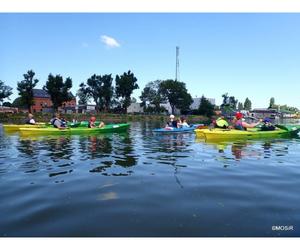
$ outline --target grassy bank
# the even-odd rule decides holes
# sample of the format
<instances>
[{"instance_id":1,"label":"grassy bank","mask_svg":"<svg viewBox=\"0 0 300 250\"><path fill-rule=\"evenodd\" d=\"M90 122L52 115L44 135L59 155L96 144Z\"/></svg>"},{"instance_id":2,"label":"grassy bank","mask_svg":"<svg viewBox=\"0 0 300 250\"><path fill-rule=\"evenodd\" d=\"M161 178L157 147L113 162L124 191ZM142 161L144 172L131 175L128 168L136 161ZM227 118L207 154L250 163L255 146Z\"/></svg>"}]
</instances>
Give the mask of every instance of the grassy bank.
<instances>
[{"instance_id":1,"label":"grassy bank","mask_svg":"<svg viewBox=\"0 0 300 250\"><path fill-rule=\"evenodd\" d=\"M98 120L103 121L106 123L120 123L127 122L148 121L158 121L165 122L168 120L168 116L164 115L153 115L131 114L120 114L104 113L99 114L94 115ZM21 113L15 114L8 114L0 113L0 123L23 124L26 119L26 114ZM78 121L84 121L89 120L91 115L87 114L65 114L64 116L66 120L71 121L74 119ZM192 115L187 117L189 123L203 123L205 124L210 123L209 117ZM37 122L49 122L52 117L52 114L42 113L34 113L34 117Z\"/></svg>"}]
</instances>

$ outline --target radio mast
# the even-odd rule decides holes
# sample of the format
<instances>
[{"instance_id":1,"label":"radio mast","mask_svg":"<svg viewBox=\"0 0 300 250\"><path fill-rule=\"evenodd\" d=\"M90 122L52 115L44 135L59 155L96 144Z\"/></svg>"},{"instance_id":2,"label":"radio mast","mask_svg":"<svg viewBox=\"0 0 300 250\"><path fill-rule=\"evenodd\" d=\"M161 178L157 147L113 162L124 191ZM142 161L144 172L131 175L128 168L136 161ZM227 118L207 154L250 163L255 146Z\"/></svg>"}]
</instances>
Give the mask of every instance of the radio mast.
<instances>
[{"instance_id":1,"label":"radio mast","mask_svg":"<svg viewBox=\"0 0 300 250\"><path fill-rule=\"evenodd\" d=\"M175 81L179 81L180 80L179 67L179 46L176 46L176 68Z\"/></svg>"}]
</instances>

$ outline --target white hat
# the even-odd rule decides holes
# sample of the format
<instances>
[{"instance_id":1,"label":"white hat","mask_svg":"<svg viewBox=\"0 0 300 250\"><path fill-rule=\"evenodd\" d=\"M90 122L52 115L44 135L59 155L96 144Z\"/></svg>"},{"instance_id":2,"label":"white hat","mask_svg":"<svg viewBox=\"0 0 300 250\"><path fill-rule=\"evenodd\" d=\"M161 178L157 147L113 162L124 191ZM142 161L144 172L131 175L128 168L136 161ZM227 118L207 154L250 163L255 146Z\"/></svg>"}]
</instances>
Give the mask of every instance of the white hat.
<instances>
[{"instance_id":1,"label":"white hat","mask_svg":"<svg viewBox=\"0 0 300 250\"><path fill-rule=\"evenodd\" d=\"M174 119L176 117L174 115L170 115L170 119Z\"/></svg>"}]
</instances>

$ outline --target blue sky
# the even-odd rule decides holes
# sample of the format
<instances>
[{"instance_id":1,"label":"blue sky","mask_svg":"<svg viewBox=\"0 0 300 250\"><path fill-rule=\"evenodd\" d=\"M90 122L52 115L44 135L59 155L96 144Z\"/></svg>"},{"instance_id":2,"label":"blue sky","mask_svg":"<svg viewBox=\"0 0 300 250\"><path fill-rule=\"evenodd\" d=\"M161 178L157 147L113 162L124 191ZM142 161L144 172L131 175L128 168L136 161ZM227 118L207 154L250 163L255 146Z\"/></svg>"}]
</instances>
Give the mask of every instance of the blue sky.
<instances>
[{"instance_id":1,"label":"blue sky","mask_svg":"<svg viewBox=\"0 0 300 250\"><path fill-rule=\"evenodd\" d=\"M39 81L38 88L45 84L49 73L60 74L64 77L70 76L73 81L72 93L76 93L78 85L93 74L121 74L129 69L137 76L140 89L135 91L133 96L138 97L143 87L150 81L158 79L175 79L175 47L180 46L180 80L186 83L189 91L193 97L203 95L216 99L217 104L221 104L222 94L227 92L243 102L248 96L255 107L267 107L271 96L275 97L276 103L300 107L300 14L277 14L273 13L263 14L197 13L127 14L114 13L54 14L12 14L0 14L0 79L14 88L14 94L11 99L17 97L16 84L22 79L22 75L30 69L34 70Z\"/></svg>"}]
</instances>

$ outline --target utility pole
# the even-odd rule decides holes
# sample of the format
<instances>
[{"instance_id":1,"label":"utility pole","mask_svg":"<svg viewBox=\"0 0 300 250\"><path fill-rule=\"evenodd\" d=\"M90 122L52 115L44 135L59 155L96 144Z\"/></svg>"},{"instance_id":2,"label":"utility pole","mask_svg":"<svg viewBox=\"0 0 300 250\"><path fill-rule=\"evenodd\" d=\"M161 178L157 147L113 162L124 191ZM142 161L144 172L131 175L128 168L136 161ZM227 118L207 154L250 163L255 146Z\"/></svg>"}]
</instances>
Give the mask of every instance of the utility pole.
<instances>
[{"instance_id":1,"label":"utility pole","mask_svg":"<svg viewBox=\"0 0 300 250\"><path fill-rule=\"evenodd\" d=\"M180 80L179 67L179 46L176 46L176 68L175 81L179 81Z\"/></svg>"}]
</instances>

